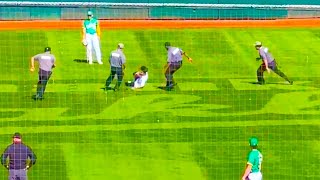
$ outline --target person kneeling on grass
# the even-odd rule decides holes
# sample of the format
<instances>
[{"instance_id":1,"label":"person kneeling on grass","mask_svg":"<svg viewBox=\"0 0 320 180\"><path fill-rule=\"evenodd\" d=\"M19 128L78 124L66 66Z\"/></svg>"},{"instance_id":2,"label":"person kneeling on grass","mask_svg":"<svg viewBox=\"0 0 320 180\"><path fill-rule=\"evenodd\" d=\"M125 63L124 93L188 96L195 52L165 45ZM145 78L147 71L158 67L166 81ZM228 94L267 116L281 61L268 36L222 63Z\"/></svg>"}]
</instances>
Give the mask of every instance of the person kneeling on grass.
<instances>
[{"instance_id":1,"label":"person kneeling on grass","mask_svg":"<svg viewBox=\"0 0 320 180\"><path fill-rule=\"evenodd\" d=\"M141 66L139 71L133 73L134 78L133 81L129 81L125 83L127 87L128 86L131 87L133 89L139 89L144 87L148 79L148 68L145 66Z\"/></svg>"}]
</instances>

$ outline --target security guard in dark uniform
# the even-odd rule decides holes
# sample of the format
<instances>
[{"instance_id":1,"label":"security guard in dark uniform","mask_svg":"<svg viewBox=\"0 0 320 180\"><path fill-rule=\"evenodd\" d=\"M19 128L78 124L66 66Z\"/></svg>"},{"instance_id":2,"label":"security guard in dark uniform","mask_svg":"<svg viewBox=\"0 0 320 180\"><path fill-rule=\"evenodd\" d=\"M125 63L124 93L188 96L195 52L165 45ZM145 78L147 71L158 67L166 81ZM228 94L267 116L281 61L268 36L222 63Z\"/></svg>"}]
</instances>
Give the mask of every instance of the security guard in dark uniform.
<instances>
[{"instance_id":1,"label":"security guard in dark uniform","mask_svg":"<svg viewBox=\"0 0 320 180\"><path fill-rule=\"evenodd\" d=\"M16 132L13 136L13 143L7 147L3 154L1 156L1 164L6 167L9 171L9 180L27 180L27 170L36 163L36 156L30 148L24 144L22 142L21 134ZM9 159L9 163L7 163L7 159ZM27 161L31 161L28 164Z\"/></svg>"}]
</instances>

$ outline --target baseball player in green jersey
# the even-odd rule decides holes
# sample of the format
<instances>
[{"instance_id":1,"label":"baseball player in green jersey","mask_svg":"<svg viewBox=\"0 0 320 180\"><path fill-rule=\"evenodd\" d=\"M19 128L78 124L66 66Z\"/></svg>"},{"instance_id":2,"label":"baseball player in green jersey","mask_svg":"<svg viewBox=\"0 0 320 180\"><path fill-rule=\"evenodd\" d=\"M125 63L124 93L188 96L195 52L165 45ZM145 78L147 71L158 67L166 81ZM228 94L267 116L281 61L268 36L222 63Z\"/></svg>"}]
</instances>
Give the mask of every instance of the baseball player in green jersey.
<instances>
[{"instance_id":1,"label":"baseball player in green jersey","mask_svg":"<svg viewBox=\"0 0 320 180\"><path fill-rule=\"evenodd\" d=\"M93 63L93 49L95 53L97 60L99 64L103 64L101 55L100 44L100 39L101 33L99 23L97 19L93 17L93 13L92 11L88 11L87 14L88 18L86 20L85 19L83 24L82 41L83 45L86 46L87 61L91 64Z\"/></svg>"},{"instance_id":2,"label":"baseball player in green jersey","mask_svg":"<svg viewBox=\"0 0 320 180\"><path fill-rule=\"evenodd\" d=\"M242 177L242 180L262 180L261 166L263 158L262 154L261 153L257 148L258 144L258 139L255 137L251 137L249 140L249 144L251 148L251 150L248 155L246 168L244 173Z\"/></svg>"}]
</instances>

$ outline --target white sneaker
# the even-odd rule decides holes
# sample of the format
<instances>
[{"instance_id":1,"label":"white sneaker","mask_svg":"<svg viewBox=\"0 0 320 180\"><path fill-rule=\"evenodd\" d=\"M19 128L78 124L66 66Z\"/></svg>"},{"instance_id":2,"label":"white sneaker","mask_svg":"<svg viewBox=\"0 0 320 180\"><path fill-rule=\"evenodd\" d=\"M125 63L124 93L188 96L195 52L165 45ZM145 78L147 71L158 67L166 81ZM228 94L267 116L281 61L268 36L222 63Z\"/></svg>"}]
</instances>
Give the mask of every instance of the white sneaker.
<instances>
[{"instance_id":1,"label":"white sneaker","mask_svg":"<svg viewBox=\"0 0 320 180\"><path fill-rule=\"evenodd\" d=\"M94 64L91 62L89 62L89 64Z\"/></svg>"},{"instance_id":2,"label":"white sneaker","mask_svg":"<svg viewBox=\"0 0 320 180\"><path fill-rule=\"evenodd\" d=\"M98 64L102 65L104 63L102 62L98 62Z\"/></svg>"}]
</instances>

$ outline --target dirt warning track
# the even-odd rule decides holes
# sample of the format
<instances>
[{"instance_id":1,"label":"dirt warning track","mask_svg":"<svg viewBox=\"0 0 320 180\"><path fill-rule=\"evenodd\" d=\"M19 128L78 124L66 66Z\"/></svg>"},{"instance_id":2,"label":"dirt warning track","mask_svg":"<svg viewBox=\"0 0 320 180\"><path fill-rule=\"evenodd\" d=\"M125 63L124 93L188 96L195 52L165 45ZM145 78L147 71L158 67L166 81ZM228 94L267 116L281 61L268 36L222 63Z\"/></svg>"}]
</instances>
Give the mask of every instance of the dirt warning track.
<instances>
[{"instance_id":1,"label":"dirt warning track","mask_svg":"<svg viewBox=\"0 0 320 180\"><path fill-rule=\"evenodd\" d=\"M166 29L196 28L255 28L264 27L268 28L277 27L282 27L286 28L293 27L320 27L320 19L280 19L278 20L100 20L100 27L108 29L157 29L161 28ZM12 29L16 30L23 29L23 30L30 29L78 29L82 27L82 21L78 20L34 20L32 21L0 21L0 30L8 30Z\"/></svg>"}]
</instances>

